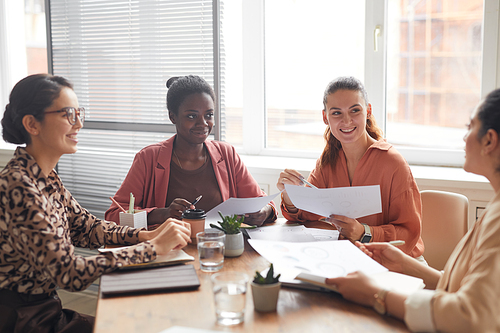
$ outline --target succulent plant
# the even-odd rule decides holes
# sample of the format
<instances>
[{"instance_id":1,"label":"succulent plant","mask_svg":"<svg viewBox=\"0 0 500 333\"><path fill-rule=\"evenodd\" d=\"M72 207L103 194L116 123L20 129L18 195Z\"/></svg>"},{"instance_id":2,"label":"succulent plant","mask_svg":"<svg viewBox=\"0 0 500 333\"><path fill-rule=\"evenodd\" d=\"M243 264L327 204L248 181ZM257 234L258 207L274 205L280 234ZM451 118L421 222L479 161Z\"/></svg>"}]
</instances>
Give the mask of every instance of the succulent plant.
<instances>
[{"instance_id":1,"label":"succulent plant","mask_svg":"<svg viewBox=\"0 0 500 333\"><path fill-rule=\"evenodd\" d=\"M248 229L252 229L256 227L255 226L245 227L241 226L244 220L244 216L241 216L238 220L238 215L228 216L223 216L221 212L220 211L218 212L222 220L222 222L220 221L216 221L220 224L218 226L214 224L210 224L211 227L214 228L218 229L222 231L226 234L238 234L242 228Z\"/></svg>"},{"instance_id":2,"label":"succulent plant","mask_svg":"<svg viewBox=\"0 0 500 333\"><path fill-rule=\"evenodd\" d=\"M266 277L262 276L260 272L256 271L253 282L257 284L271 284L279 282L279 278L282 274L278 274L275 278L274 275L274 270L272 262L268 271Z\"/></svg>"}]
</instances>

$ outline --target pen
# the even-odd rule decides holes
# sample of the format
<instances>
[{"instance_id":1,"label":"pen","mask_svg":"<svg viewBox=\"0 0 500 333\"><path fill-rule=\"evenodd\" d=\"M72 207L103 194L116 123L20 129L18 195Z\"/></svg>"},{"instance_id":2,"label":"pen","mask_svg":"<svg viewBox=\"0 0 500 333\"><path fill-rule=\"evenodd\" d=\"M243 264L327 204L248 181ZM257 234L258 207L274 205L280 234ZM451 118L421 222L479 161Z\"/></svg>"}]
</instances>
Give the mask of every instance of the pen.
<instances>
[{"instance_id":1,"label":"pen","mask_svg":"<svg viewBox=\"0 0 500 333\"><path fill-rule=\"evenodd\" d=\"M312 184L302 177L302 179L301 177L302 182L306 184L312 188L317 189L317 187Z\"/></svg>"},{"instance_id":2,"label":"pen","mask_svg":"<svg viewBox=\"0 0 500 333\"><path fill-rule=\"evenodd\" d=\"M127 211L116 201L113 197L109 197L112 201L113 202L117 205L122 212L127 213Z\"/></svg>"},{"instance_id":3,"label":"pen","mask_svg":"<svg viewBox=\"0 0 500 333\"><path fill-rule=\"evenodd\" d=\"M202 196L203 195L201 195L197 197L191 204L194 206L201 200Z\"/></svg>"},{"instance_id":4,"label":"pen","mask_svg":"<svg viewBox=\"0 0 500 333\"><path fill-rule=\"evenodd\" d=\"M394 241L390 241L389 244L396 246L400 246L405 244L405 241L401 240L398 240Z\"/></svg>"},{"instance_id":5,"label":"pen","mask_svg":"<svg viewBox=\"0 0 500 333\"><path fill-rule=\"evenodd\" d=\"M134 203L135 199L132 193L130 193L129 211L130 214L132 214L134 213Z\"/></svg>"}]
</instances>

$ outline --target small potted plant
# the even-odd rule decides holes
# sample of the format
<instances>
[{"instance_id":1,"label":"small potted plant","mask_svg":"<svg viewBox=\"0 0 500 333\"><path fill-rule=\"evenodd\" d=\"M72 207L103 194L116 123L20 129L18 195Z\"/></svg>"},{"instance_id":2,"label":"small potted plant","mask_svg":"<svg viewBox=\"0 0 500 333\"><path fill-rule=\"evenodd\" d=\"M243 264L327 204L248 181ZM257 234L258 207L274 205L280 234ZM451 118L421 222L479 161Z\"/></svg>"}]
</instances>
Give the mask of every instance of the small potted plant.
<instances>
[{"instance_id":1,"label":"small potted plant","mask_svg":"<svg viewBox=\"0 0 500 333\"><path fill-rule=\"evenodd\" d=\"M234 257L239 256L243 253L244 249L244 242L243 235L240 229L245 228L250 229L256 226L246 227L241 226L244 220L244 216L238 217L238 215L228 216L224 216L219 212L222 221L218 221L219 226L210 223L210 227L218 229L222 231L226 234L225 247L225 257Z\"/></svg>"},{"instance_id":2,"label":"small potted plant","mask_svg":"<svg viewBox=\"0 0 500 333\"><path fill-rule=\"evenodd\" d=\"M254 307L256 311L265 312L276 311L278 298L281 285L279 281L280 274L274 277L274 270L272 262L265 277L263 276L257 271L251 284Z\"/></svg>"}]
</instances>

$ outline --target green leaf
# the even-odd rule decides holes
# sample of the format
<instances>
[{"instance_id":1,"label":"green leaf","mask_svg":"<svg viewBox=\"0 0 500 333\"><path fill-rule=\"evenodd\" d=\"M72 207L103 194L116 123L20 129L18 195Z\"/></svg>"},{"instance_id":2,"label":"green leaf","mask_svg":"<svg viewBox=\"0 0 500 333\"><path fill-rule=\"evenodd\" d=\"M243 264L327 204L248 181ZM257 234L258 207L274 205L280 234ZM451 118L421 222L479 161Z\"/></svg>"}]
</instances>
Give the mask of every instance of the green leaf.
<instances>
[{"instance_id":1,"label":"green leaf","mask_svg":"<svg viewBox=\"0 0 500 333\"><path fill-rule=\"evenodd\" d=\"M217 221L219 224L221 226L216 228L223 230L226 234L238 234L240 231L241 224L244 220L244 216L243 216L239 219L238 220L238 215L228 216L223 216L221 212L219 211L218 213L222 220L223 221ZM212 226L215 227L217 226Z\"/></svg>"},{"instance_id":2,"label":"green leaf","mask_svg":"<svg viewBox=\"0 0 500 333\"><path fill-rule=\"evenodd\" d=\"M279 282L279 278L282 274L278 274L275 278L274 275L274 268L272 262L265 278L259 273L261 272L256 271L253 282L259 284L271 284Z\"/></svg>"}]
</instances>

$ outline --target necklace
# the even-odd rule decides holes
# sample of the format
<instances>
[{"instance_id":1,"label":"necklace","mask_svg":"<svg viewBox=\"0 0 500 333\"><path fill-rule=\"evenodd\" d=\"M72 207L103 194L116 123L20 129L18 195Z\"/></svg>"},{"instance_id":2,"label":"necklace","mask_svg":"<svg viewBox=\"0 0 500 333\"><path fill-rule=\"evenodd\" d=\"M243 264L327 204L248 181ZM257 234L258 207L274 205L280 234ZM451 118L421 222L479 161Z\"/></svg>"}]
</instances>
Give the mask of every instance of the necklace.
<instances>
[{"instance_id":1,"label":"necklace","mask_svg":"<svg viewBox=\"0 0 500 333\"><path fill-rule=\"evenodd\" d=\"M177 154L176 155L175 149L173 149L173 153L177 160L180 167L184 170L184 169ZM206 163L207 159L207 153L204 148L204 161L203 166Z\"/></svg>"}]
</instances>

